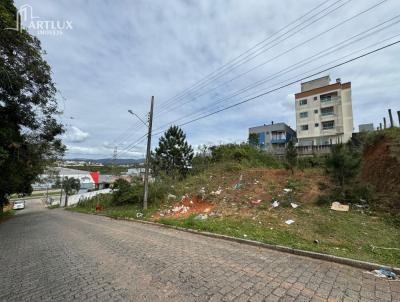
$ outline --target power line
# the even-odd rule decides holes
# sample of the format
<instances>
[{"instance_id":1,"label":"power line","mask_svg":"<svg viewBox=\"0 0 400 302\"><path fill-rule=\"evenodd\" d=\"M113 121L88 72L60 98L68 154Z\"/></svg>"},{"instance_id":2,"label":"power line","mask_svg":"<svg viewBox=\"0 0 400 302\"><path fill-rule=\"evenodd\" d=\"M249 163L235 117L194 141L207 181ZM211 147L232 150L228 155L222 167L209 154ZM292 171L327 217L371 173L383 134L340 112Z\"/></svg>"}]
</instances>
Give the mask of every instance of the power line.
<instances>
[{"instance_id":1,"label":"power line","mask_svg":"<svg viewBox=\"0 0 400 302\"><path fill-rule=\"evenodd\" d=\"M315 39L329 32L362 15L374 9L388 0L383 0L356 14L344 20L312 37L307 40L302 42L279 54L274 57L269 59L265 61L234 77L204 92L199 95L195 96L195 98L203 95L222 86L232 82L245 75L273 61L282 56ZM185 102L183 104L179 104L179 107L189 103L193 101L193 99ZM170 110L178 107L176 106L172 108L170 106Z\"/></svg>"},{"instance_id":2,"label":"power line","mask_svg":"<svg viewBox=\"0 0 400 302\"><path fill-rule=\"evenodd\" d=\"M400 22L400 20L395 20L400 17L400 14L387 20L364 31L342 41L332 47L330 47L296 63L287 67L276 73L264 79L258 81L237 91L229 96L221 98L217 100L213 104L213 106L217 105L230 99L252 89L261 85L298 68L305 65L309 62L315 61L315 58L321 58L326 55L335 52L339 47L343 48L355 43L363 39L367 38ZM188 118L199 113L200 112L205 109L209 110L210 109L207 105L198 110L194 113L165 124L155 130L160 129L167 125L176 123L177 121ZM382 28L378 29L377 28L392 21L396 21ZM362 49L345 56L346 57L355 53L365 50L365 48ZM372 46L376 46L376 43L367 47L368 48ZM358 37L360 37L352 42L351 40ZM333 61L334 62L339 60L343 58L343 57ZM328 65L326 64L322 65L317 68ZM371 31L375 29L378 30ZM362 37L359 36L365 35ZM365 34L369 32L369 34ZM379 42L382 43L383 41Z\"/></svg>"},{"instance_id":3,"label":"power line","mask_svg":"<svg viewBox=\"0 0 400 302\"><path fill-rule=\"evenodd\" d=\"M187 122L183 123L177 126L181 127L186 125L208 117L219 113L238 106L256 99L271 93L282 89L297 83L316 76L338 67L342 66L372 54L400 43L400 39L398 41L391 43L373 50L353 58L343 62L327 68L293 81L257 95L246 99L231 105L218 110L212 112ZM164 130L153 134L154 136L160 134L164 132Z\"/></svg>"},{"instance_id":4,"label":"power line","mask_svg":"<svg viewBox=\"0 0 400 302\"><path fill-rule=\"evenodd\" d=\"M281 32L287 28L301 20L308 15L330 1L327 1L318 5L312 9L302 16L290 23L260 42L254 45L243 53L233 59L227 63L218 68L218 69L207 75L203 78L195 83L190 87L186 89L182 92L167 100L160 106L160 110L165 108L174 100L178 98L179 99L183 97L188 94L188 92L204 82L209 80L208 78L216 73L218 73L224 69L228 66L233 64L234 65L238 63L233 63L251 51ZM312 18L324 11L328 9L338 3L342 1L342 0L335 1L335 2L311 17ZM295 28L293 28L277 37L279 38L283 36ZM307 20L296 26L301 25L308 21ZM268 46L270 42L262 47ZM348 1L344 4L346 4L350 1ZM323 15L326 16L327 14Z\"/></svg>"},{"instance_id":5,"label":"power line","mask_svg":"<svg viewBox=\"0 0 400 302\"><path fill-rule=\"evenodd\" d=\"M183 93L193 88L193 87L207 79L210 76L227 67L237 60L239 59L248 53L273 37L304 18L321 7L330 1L324 1L316 6L300 17L291 22L282 28L265 39L259 42L252 47L230 61L223 65L213 72L209 74L201 80L196 83L189 88L185 90L181 93L177 95L178 96ZM113 142L120 141L117 146L121 144L123 140L124 140L131 135L129 133L130 129L141 129L142 124L136 123L130 128L125 130L123 133L113 140ZM311 17L312 18L343 0L338 0ZM160 108L162 110L168 106L168 102L176 98L177 96L171 98L164 102ZM279 37L283 36L289 32L294 29L290 29L292 30L287 31ZM347 1L349 2L353 0L349 0ZM158 116L160 112L157 112ZM305 22L298 24L300 25ZM265 45L260 48L267 46ZM124 134L127 133L127 135Z\"/></svg>"}]
</instances>

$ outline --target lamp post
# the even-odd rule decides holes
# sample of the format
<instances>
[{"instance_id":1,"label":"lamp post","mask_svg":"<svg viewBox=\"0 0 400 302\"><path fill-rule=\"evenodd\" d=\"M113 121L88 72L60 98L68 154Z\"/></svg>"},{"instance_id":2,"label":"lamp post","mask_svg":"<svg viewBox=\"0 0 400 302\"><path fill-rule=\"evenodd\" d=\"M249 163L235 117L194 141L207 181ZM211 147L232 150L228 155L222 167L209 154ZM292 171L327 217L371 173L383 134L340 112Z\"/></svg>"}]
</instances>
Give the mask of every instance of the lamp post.
<instances>
[{"instance_id":1,"label":"lamp post","mask_svg":"<svg viewBox=\"0 0 400 302\"><path fill-rule=\"evenodd\" d=\"M147 209L148 193L148 184L149 172L150 158L151 144L152 128L153 114L154 100L154 96L152 96L151 99L151 103L150 110L148 118L148 123L144 122L140 117L131 110L127 111L132 115L136 116L146 127L148 127L147 147L145 163L145 171L144 188L143 209L145 210Z\"/></svg>"}]
</instances>

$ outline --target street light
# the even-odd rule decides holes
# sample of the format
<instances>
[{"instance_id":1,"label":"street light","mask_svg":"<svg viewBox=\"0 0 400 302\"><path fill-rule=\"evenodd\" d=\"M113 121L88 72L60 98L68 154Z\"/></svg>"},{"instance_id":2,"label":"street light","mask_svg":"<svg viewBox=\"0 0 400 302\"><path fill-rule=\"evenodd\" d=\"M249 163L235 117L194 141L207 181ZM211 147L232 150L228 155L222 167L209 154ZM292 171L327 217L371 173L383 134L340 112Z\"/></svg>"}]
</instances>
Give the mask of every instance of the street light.
<instances>
[{"instance_id":1,"label":"street light","mask_svg":"<svg viewBox=\"0 0 400 302\"><path fill-rule=\"evenodd\" d=\"M150 164L151 144L152 128L153 114L154 100L154 96L152 96L151 99L150 111L148 117L148 123L144 122L140 117L131 110L128 110L129 113L135 116L147 127L148 127L147 144L146 160L145 171L144 188L143 209L147 210L148 190L149 166Z\"/></svg>"},{"instance_id":2,"label":"street light","mask_svg":"<svg viewBox=\"0 0 400 302\"><path fill-rule=\"evenodd\" d=\"M129 109L128 111L131 115L136 116L147 128L148 124L142 120L142 118L141 118L135 113L131 110Z\"/></svg>"}]
</instances>

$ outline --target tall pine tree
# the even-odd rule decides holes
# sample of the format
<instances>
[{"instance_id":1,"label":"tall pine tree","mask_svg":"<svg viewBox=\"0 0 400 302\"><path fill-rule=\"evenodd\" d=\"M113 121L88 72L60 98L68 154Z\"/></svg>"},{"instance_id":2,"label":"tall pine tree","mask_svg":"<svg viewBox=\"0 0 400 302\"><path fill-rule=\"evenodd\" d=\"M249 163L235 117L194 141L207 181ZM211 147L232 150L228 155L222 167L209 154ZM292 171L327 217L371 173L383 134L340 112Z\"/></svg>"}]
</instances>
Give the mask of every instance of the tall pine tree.
<instances>
[{"instance_id":1,"label":"tall pine tree","mask_svg":"<svg viewBox=\"0 0 400 302\"><path fill-rule=\"evenodd\" d=\"M194 154L192 147L186 142L186 136L182 130L182 129L177 126L171 126L159 140L159 146L155 149L155 153L153 155L153 164L152 166L154 175L160 174L160 172L175 178L176 176L185 177L191 165Z\"/></svg>"}]
</instances>

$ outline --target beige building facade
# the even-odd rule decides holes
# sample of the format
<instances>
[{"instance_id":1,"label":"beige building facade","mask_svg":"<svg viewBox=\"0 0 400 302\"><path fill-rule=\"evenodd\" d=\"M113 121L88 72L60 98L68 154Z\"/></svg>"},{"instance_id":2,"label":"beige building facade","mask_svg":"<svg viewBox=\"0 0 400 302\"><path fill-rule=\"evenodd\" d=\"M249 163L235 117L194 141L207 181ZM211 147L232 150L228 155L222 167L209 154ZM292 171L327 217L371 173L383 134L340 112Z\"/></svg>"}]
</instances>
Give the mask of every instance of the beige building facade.
<instances>
[{"instance_id":1,"label":"beige building facade","mask_svg":"<svg viewBox=\"0 0 400 302\"><path fill-rule=\"evenodd\" d=\"M341 83L341 79L337 79L335 83L331 84L329 75L310 81L301 84L301 92L295 94L296 127L297 132L298 146L323 146L341 143L345 143L352 137L353 127L352 99L351 92L351 82Z\"/></svg>"}]
</instances>

